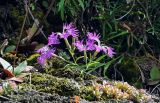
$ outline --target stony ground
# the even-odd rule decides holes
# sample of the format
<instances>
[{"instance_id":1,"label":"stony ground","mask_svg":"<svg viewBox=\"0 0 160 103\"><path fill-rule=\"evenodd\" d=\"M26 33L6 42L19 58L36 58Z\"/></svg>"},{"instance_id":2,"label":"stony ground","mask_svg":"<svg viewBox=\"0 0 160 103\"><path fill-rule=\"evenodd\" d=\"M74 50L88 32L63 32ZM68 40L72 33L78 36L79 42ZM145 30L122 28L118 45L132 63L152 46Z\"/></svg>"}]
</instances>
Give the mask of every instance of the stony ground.
<instances>
[{"instance_id":1,"label":"stony ground","mask_svg":"<svg viewBox=\"0 0 160 103\"><path fill-rule=\"evenodd\" d=\"M15 91L11 94L13 95L9 95L6 97L1 96L0 99L1 102L6 103L71 103L71 99L69 97L61 96L57 95L59 94L51 94L53 95L45 93L36 91L34 90L24 90L22 91ZM80 99L80 103L104 103L104 102L93 101L91 102L87 101L83 99ZM113 100L107 100L109 101L105 101L105 103L113 103L117 103L117 101ZM122 102L118 102L120 103L134 103L130 101L120 101Z\"/></svg>"}]
</instances>

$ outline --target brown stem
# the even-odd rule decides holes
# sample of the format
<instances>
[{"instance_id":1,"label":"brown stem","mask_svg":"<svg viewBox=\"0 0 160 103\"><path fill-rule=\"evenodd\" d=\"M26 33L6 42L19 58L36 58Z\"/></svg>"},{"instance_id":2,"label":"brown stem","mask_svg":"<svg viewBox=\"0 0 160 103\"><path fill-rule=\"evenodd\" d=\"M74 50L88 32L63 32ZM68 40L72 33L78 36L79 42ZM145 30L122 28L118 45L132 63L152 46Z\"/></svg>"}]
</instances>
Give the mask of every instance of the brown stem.
<instances>
[{"instance_id":1,"label":"brown stem","mask_svg":"<svg viewBox=\"0 0 160 103\"><path fill-rule=\"evenodd\" d=\"M49 14L52 9L52 8L54 4L55 0L52 0L50 6L49 4L48 10L44 17L43 16L43 20L45 20Z\"/></svg>"},{"instance_id":2,"label":"brown stem","mask_svg":"<svg viewBox=\"0 0 160 103\"><path fill-rule=\"evenodd\" d=\"M23 31L25 24L28 14L28 12L27 5L28 7L27 3L25 3L25 7L26 11L25 15L21 29L20 34L17 45L16 46L16 52L13 64L13 72L14 74L14 70L16 59L17 54L18 50L18 47L20 43L23 32ZM25 2L25 1L24 0L24 2Z\"/></svg>"}]
</instances>

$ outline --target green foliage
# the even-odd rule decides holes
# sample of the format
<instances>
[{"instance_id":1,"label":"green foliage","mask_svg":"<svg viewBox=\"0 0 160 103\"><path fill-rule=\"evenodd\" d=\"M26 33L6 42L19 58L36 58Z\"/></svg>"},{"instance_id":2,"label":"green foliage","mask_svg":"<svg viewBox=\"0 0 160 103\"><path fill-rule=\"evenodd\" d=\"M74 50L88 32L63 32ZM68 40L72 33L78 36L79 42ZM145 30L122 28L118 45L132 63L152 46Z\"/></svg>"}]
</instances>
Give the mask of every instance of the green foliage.
<instances>
[{"instance_id":1,"label":"green foliage","mask_svg":"<svg viewBox=\"0 0 160 103\"><path fill-rule=\"evenodd\" d=\"M3 67L4 71L5 69L12 73L16 76L21 74L23 70L24 71L25 70L27 66L27 62L25 61L24 61L17 66L18 67L13 68L12 65L2 58L0 58L0 63Z\"/></svg>"},{"instance_id":2,"label":"green foliage","mask_svg":"<svg viewBox=\"0 0 160 103\"><path fill-rule=\"evenodd\" d=\"M158 56L160 52L160 15L159 10L160 0L55 0L54 4L51 9L52 10L46 20L47 21L40 21L42 24L44 26L44 30L51 30L47 27L56 27L55 31L59 30L60 25L64 22L69 22L71 21L79 27L83 38L85 33L88 31L95 31L101 34L103 44L108 44L115 48L117 55L117 57L125 54L125 56L141 56L147 54L148 52L153 55ZM24 18L24 14L25 10L21 9L20 10L15 7L8 7L12 8L9 13L11 14L7 18L12 18L12 20L6 20L6 14L2 11L9 11L2 8L0 11L1 15L0 18L3 20L0 22L5 30L3 30L5 34L15 34L9 32L13 31L20 31L21 25L17 27L18 24L22 24ZM32 10L33 16L42 18L44 13L45 15L49 9L50 4L51 0L42 0L35 2L31 1L30 7ZM104 64L97 61L89 61L88 67L88 71L91 72L92 68L96 69L104 66ZM24 7L24 2L18 1L17 5L19 8ZM67 60L71 58L67 56L67 53L61 53L60 55ZM28 15L28 19L25 25L29 26L32 21ZM107 62L105 65L111 66L116 65L114 62ZM79 56L81 57L76 58L76 63L82 60L83 56ZM7 47L6 50L7 52L12 50L14 47ZM46 9L44 10L39 6L39 2ZM123 67L129 68L122 62L120 62ZM103 69L105 70L109 69L108 66L105 67L108 69ZM135 69L131 68L129 71L131 71ZM47 26L42 23L45 22ZM54 21L53 18L57 18ZM115 62L119 60L118 58ZM5 24L3 21L6 21ZM85 67L86 65L81 66ZM15 21L13 20L18 19ZM17 40L12 40L15 41ZM113 60L108 60L111 61ZM126 61L128 60L123 60Z\"/></svg>"},{"instance_id":3,"label":"green foliage","mask_svg":"<svg viewBox=\"0 0 160 103\"><path fill-rule=\"evenodd\" d=\"M15 45L11 45L7 47L6 48L4 51L4 53L9 53L14 51L16 47Z\"/></svg>"},{"instance_id":4,"label":"green foliage","mask_svg":"<svg viewBox=\"0 0 160 103\"><path fill-rule=\"evenodd\" d=\"M158 4L160 4L159 0L152 0L154 1L149 0L145 1L135 0L114 0L110 1L100 0L97 3L97 0L58 0L52 8L54 8L53 10L54 14L60 16L62 21L64 22L68 22L72 21L79 27L82 32L82 34L85 34L85 32L90 31L95 31L100 34L102 38L102 42L105 44L109 44L113 47L114 47L118 56L129 55L134 57L135 56L144 55L148 53L159 53L160 51L159 47L160 48L158 44L160 43L159 38L159 21ZM88 68L86 71L90 72L94 69L100 68L104 66L104 64L96 61L89 61L87 67ZM113 67L115 64L114 62L110 63L111 62L106 62L108 63L109 67ZM83 57L78 57L76 61L76 62L81 61ZM121 62L120 61L122 68L126 66ZM102 70L108 70L108 66L106 66L107 69L102 68L104 69ZM87 65L82 65L81 68L85 67ZM118 59L114 61L116 62L120 59ZM132 71L131 69L128 71ZM138 71L136 70L136 72L140 72ZM156 12L157 14L153 13ZM83 35L81 36L84 37ZM105 74L104 72L103 75Z\"/></svg>"},{"instance_id":5,"label":"green foliage","mask_svg":"<svg viewBox=\"0 0 160 103\"><path fill-rule=\"evenodd\" d=\"M2 58L0 58L0 62L4 69L8 69L6 70L12 71L13 69L12 65Z\"/></svg>"},{"instance_id":6,"label":"green foliage","mask_svg":"<svg viewBox=\"0 0 160 103\"><path fill-rule=\"evenodd\" d=\"M14 70L14 74L16 75L20 75L22 71L24 71L27 66L27 62L25 61L24 61L18 65Z\"/></svg>"},{"instance_id":7,"label":"green foliage","mask_svg":"<svg viewBox=\"0 0 160 103\"><path fill-rule=\"evenodd\" d=\"M117 51L120 53L126 52L133 55L133 54L137 55L138 54L144 54L147 52L152 52L150 53L156 52L156 53L160 51L159 49L159 45L156 44L160 43L159 38L159 21L160 17L157 9L160 2L156 0L151 1L151 0L144 1L136 0L115 0L109 1L99 0L97 3L97 0L91 1L93 0L60 0L55 2L55 6L52 7L54 11L53 11L57 16L57 14L61 16L62 21L73 21L80 27L83 32L87 31L92 30L96 31L100 33L103 39L102 39L104 43L109 43L116 47ZM150 42L152 41L156 42L156 43ZM45 0L42 1L45 2Z\"/></svg>"},{"instance_id":8,"label":"green foliage","mask_svg":"<svg viewBox=\"0 0 160 103\"><path fill-rule=\"evenodd\" d=\"M152 68L150 72L151 81L152 80L156 80L160 79L160 69L156 66L152 67Z\"/></svg>"},{"instance_id":9,"label":"green foliage","mask_svg":"<svg viewBox=\"0 0 160 103\"><path fill-rule=\"evenodd\" d=\"M46 8L49 6L47 1L42 1L42 5Z\"/></svg>"}]
</instances>

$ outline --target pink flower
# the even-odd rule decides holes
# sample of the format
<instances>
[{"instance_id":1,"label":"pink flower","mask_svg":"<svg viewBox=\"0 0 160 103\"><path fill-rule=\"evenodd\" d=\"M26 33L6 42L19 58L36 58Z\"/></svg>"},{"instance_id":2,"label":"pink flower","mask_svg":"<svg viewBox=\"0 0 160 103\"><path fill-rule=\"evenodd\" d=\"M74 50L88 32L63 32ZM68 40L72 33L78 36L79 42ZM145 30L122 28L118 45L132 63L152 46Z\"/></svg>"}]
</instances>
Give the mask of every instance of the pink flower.
<instances>
[{"instance_id":1,"label":"pink flower","mask_svg":"<svg viewBox=\"0 0 160 103\"><path fill-rule=\"evenodd\" d=\"M86 50L86 46L83 44L83 40L81 41L79 41L79 40L74 43L74 44L80 52L85 51Z\"/></svg>"},{"instance_id":2,"label":"pink flower","mask_svg":"<svg viewBox=\"0 0 160 103\"><path fill-rule=\"evenodd\" d=\"M52 33L48 38L48 45L57 44L61 43L59 41L58 35L56 33L52 32Z\"/></svg>"},{"instance_id":3,"label":"pink flower","mask_svg":"<svg viewBox=\"0 0 160 103\"><path fill-rule=\"evenodd\" d=\"M60 38L67 39L70 35L68 33L64 32L65 33L59 33L60 37Z\"/></svg>"},{"instance_id":4,"label":"pink flower","mask_svg":"<svg viewBox=\"0 0 160 103\"><path fill-rule=\"evenodd\" d=\"M114 54L115 54L117 53L113 52L114 49L110 47L107 47L107 50L108 56L112 58Z\"/></svg>"},{"instance_id":5,"label":"pink flower","mask_svg":"<svg viewBox=\"0 0 160 103\"><path fill-rule=\"evenodd\" d=\"M41 54L48 51L49 49L49 47L47 46L45 46L41 48L36 51L36 52Z\"/></svg>"},{"instance_id":6,"label":"pink flower","mask_svg":"<svg viewBox=\"0 0 160 103\"><path fill-rule=\"evenodd\" d=\"M92 40L86 40L86 44L85 45L83 41L84 40L80 41L79 40L74 43L74 44L80 52L83 51L88 50L93 51L91 50L95 50L94 41Z\"/></svg>"},{"instance_id":7,"label":"pink flower","mask_svg":"<svg viewBox=\"0 0 160 103\"><path fill-rule=\"evenodd\" d=\"M40 57L37 58L37 62L41 65L43 66L44 65L46 60L52 57L55 51L55 49L51 49L47 51L42 53L40 56Z\"/></svg>"},{"instance_id":8,"label":"pink flower","mask_svg":"<svg viewBox=\"0 0 160 103\"><path fill-rule=\"evenodd\" d=\"M65 39L69 37L70 36L74 37L74 38L78 37L78 31L71 22L70 24L64 24L63 27L63 33L61 34L61 38L65 38Z\"/></svg>"},{"instance_id":9,"label":"pink flower","mask_svg":"<svg viewBox=\"0 0 160 103\"><path fill-rule=\"evenodd\" d=\"M113 51L114 49L113 48L106 46L102 46L102 50L103 52L108 54L108 56L112 58L114 54L117 54Z\"/></svg>"},{"instance_id":10,"label":"pink flower","mask_svg":"<svg viewBox=\"0 0 160 103\"><path fill-rule=\"evenodd\" d=\"M52 49L48 50L45 54L46 58L48 59L52 57L55 51L55 49Z\"/></svg>"},{"instance_id":11,"label":"pink flower","mask_svg":"<svg viewBox=\"0 0 160 103\"><path fill-rule=\"evenodd\" d=\"M95 50L94 41L92 40L86 40L86 49L91 51L94 50Z\"/></svg>"},{"instance_id":12,"label":"pink flower","mask_svg":"<svg viewBox=\"0 0 160 103\"><path fill-rule=\"evenodd\" d=\"M100 37L101 36L97 35L94 31L94 33L88 32L87 35L88 39L98 41L96 42L100 42L100 39L99 41Z\"/></svg>"},{"instance_id":13,"label":"pink flower","mask_svg":"<svg viewBox=\"0 0 160 103\"><path fill-rule=\"evenodd\" d=\"M37 58L37 62L41 65L43 66L44 65L47 58L46 58L44 54L41 55L41 56Z\"/></svg>"},{"instance_id":14,"label":"pink flower","mask_svg":"<svg viewBox=\"0 0 160 103\"><path fill-rule=\"evenodd\" d=\"M103 48L99 45L94 45L95 47L96 52L98 52L99 53L102 49Z\"/></svg>"},{"instance_id":15,"label":"pink flower","mask_svg":"<svg viewBox=\"0 0 160 103\"><path fill-rule=\"evenodd\" d=\"M113 50L115 49L112 48L107 46L95 45L96 50L95 48L96 52L100 53L98 52L102 51L103 51L103 52L108 54L108 56L112 58L114 54L116 54Z\"/></svg>"}]
</instances>

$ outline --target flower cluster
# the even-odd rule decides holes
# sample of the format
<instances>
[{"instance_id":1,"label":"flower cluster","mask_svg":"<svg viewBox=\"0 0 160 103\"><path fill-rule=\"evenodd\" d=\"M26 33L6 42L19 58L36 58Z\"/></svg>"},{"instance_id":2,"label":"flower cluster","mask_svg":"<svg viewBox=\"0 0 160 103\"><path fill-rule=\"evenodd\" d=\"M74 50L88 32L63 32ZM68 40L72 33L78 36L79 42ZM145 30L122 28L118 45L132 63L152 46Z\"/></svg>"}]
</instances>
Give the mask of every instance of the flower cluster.
<instances>
[{"instance_id":1,"label":"flower cluster","mask_svg":"<svg viewBox=\"0 0 160 103\"><path fill-rule=\"evenodd\" d=\"M51 49L48 47L53 46L59 44L60 44L60 39L64 39L65 42L67 47L69 48L67 49L71 52L74 52L75 47L76 48L81 52L85 52L94 51L96 52L96 54L100 52L103 52L108 55L108 56L112 58L115 53L113 50L114 50L114 49L108 46L102 44L101 45L100 38L99 34L88 32L87 34L87 38L82 40L78 39L78 31L75 26L71 23L69 24L65 24L63 25L63 29L62 33L56 33L52 32L52 33L48 38L48 44L42 48L37 51L37 53L41 54L40 58L39 56L38 59L38 63L41 63L39 64L44 65L45 61L46 61L46 59L50 58L55 51L55 49ZM74 46L74 50L72 47L68 40L69 37L72 37L74 40L74 42L72 42L73 47ZM75 53L71 53L73 54ZM73 55L72 56L73 58Z\"/></svg>"},{"instance_id":2,"label":"flower cluster","mask_svg":"<svg viewBox=\"0 0 160 103\"><path fill-rule=\"evenodd\" d=\"M110 99L108 98L123 100L123 99L128 100L134 100L138 102L143 102L141 101L145 102L149 101L151 99L151 95L147 94L146 91L141 92L142 90L139 90L135 88L134 87L129 85L129 84L125 82L115 81L111 82L103 81L103 84L94 83L93 86L93 91L94 89L93 94L97 97L95 98L100 99L103 95L103 98L106 97L106 99Z\"/></svg>"},{"instance_id":3,"label":"flower cluster","mask_svg":"<svg viewBox=\"0 0 160 103\"><path fill-rule=\"evenodd\" d=\"M82 39L82 41L78 40L74 43L74 44L80 52L83 51L89 51L87 50L92 51L96 51L98 53L102 51L103 52L108 54L108 56L112 58L115 53L113 50L114 49L110 47L105 45L101 45L100 38L100 36L98 34L89 32L87 34L86 44L85 45Z\"/></svg>"}]
</instances>

